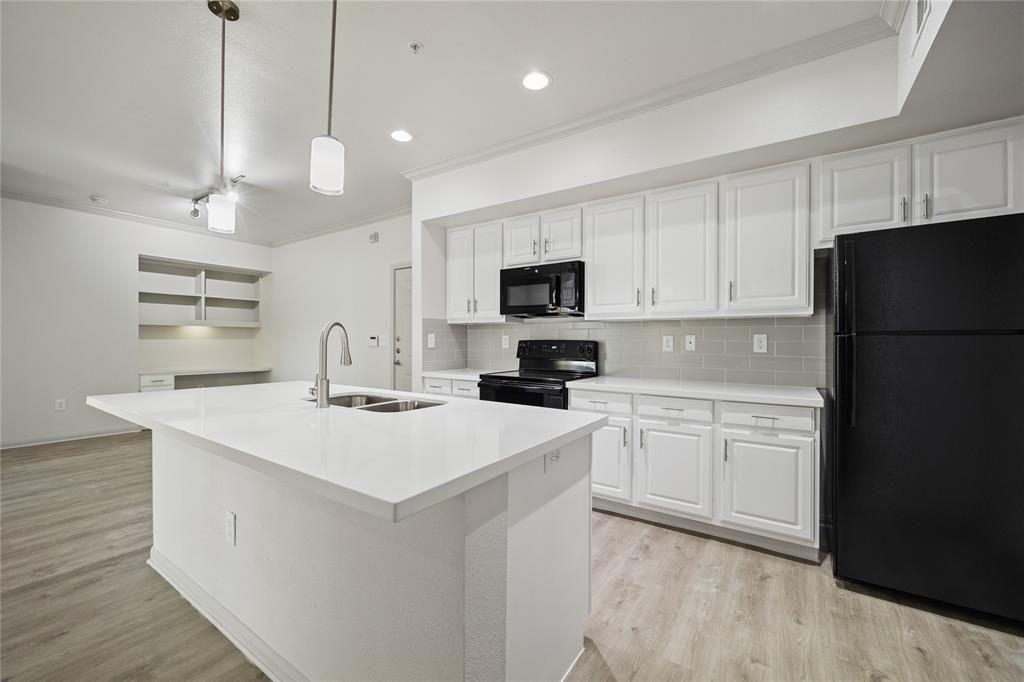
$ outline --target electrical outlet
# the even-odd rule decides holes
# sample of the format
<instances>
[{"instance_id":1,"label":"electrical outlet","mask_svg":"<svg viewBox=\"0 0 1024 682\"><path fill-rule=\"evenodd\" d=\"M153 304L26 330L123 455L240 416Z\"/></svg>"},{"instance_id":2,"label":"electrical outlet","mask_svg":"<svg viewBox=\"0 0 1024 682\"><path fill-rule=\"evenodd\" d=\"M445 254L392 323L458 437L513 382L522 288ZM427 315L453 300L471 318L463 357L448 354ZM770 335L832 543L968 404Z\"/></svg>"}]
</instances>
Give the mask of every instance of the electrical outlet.
<instances>
[{"instance_id":1,"label":"electrical outlet","mask_svg":"<svg viewBox=\"0 0 1024 682\"><path fill-rule=\"evenodd\" d=\"M54 411L61 412L66 410L66 399L56 399L54 403Z\"/></svg>"},{"instance_id":2,"label":"electrical outlet","mask_svg":"<svg viewBox=\"0 0 1024 682\"><path fill-rule=\"evenodd\" d=\"M501 340L501 345L502 349L508 349L509 347L509 336L507 335L502 335Z\"/></svg>"},{"instance_id":3,"label":"electrical outlet","mask_svg":"<svg viewBox=\"0 0 1024 682\"><path fill-rule=\"evenodd\" d=\"M544 458L544 473L547 473L549 467L556 465L560 460L560 450L554 450L546 455Z\"/></svg>"},{"instance_id":4,"label":"electrical outlet","mask_svg":"<svg viewBox=\"0 0 1024 682\"><path fill-rule=\"evenodd\" d=\"M753 351L756 353L767 353L768 347L767 334L753 334Z\"/></svg>"},{"instance_id":5,"label":"electrical outlet","mask_svg":"<svg viewBox=\"0 0 1024 682\"><path fill-rule=\"evenodd\" d=\"M696 347L696 335L685 335L685 351L695 351Z\"/></svg>"},{"instance_id":6,"label":"electrical outlet","mask_svg":"<svg viewBox=\"0 0 1024 682\"><path fill-rule=\"evenodd\" d=\"M225 511L224 514L224 535L227 542L233 546L236 546L236 516L233 512Z\"/></svg>"},{"instance_id":7,"label":"electrical outlet","mask_svg":"<svg viewBox=\"0 0 1024 682\"><path fill-rule=\"evenodd\" d=\"M428 333L427 338L427 349L434 349L436 346L436 337L434 333Z\"/></svg>"},{"instance_id":8,"label":"electrical outlet","mask_svg":"<svg viewBox=\"0 0 1024 682\"><path fill-rule=\"evenodd\" d=\"M662 335L662 352L674 352L674 335Z\"/></svg>"}]
</instances>

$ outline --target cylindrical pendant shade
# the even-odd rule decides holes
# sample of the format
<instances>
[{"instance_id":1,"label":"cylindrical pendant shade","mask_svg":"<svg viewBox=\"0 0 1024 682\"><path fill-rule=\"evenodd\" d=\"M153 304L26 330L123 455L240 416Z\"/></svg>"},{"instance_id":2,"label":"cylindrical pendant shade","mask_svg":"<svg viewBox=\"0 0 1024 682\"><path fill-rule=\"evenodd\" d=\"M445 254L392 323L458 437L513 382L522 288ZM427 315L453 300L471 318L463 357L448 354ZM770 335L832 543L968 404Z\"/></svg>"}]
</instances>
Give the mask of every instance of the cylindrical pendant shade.
<instances>
[{"instance_id":1,"label":"cylindrical pendant shade","mask_svg":"<svg viewBox=\"0 0 1024 682\"><path fill-rule=\"evenodd\" d=\"M318 136L313 139L311 144L310 167L310 188L314 191L327 195L342 195L344 190L345 168L345 147L339 140L331 136Z\"/></svg>"},{"instance_id":2,"label":"cylindrical pendant shade","mask_svg":"<svg viewBox=\"0 0 1024 682\"><path fill-rule=\"evenodd\" d=\"M223 233L235 233L235 203L225 194L214 193L209 195L207 207L208 215L208 229L212 231Z\"/></svg>"}]
</instances>

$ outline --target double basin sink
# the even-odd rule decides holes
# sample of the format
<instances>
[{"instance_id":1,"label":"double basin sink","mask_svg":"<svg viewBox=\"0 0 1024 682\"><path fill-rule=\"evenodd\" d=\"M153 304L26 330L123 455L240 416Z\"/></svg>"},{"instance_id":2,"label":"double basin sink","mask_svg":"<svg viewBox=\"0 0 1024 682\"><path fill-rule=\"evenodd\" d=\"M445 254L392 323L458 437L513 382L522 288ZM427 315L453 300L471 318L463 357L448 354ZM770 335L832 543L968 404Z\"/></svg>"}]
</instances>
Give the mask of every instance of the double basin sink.
<instances>
[{"instance_id":1,"label":"double basin sink","mask_svg":"<svg viewBox=\"0 0 1024 682\"><path fill-rule=\"evenodd\" d=\"M411 411L441 405L445 403L414 399L403 399L390 396L367 394L344 394L329 397L328 401L329 405L358 409L366 411L387 413Z\"/></svg>"}]
</instances>

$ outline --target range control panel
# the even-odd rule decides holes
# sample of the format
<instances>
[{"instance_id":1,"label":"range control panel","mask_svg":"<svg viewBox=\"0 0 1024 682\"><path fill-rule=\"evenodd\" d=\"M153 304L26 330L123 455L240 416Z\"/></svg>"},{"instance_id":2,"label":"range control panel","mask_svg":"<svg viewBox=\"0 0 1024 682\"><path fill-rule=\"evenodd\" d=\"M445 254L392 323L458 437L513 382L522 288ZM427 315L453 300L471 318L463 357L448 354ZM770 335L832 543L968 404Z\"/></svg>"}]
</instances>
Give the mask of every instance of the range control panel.
<instances>
[{"instance_id":1,"label":"range control panel","mask_svg":"<svg viewBox=\"0 0 1024 682\"><path fill-rule=\"evenodd\" d=\"M517 349L517 358L524 359L578 360L597 361L598 345L597 341L579 340L524 340L519 342Z\"/></svg>"}]
</instances>

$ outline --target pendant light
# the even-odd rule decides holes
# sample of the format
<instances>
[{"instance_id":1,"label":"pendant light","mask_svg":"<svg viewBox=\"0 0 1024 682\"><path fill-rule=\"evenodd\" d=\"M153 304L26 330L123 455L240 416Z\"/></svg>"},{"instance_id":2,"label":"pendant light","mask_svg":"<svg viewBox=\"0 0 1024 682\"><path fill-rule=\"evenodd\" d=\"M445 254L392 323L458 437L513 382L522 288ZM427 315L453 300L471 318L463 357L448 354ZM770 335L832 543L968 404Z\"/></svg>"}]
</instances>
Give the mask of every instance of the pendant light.
<instances>
[{"instance_id":1,"label":"pendant light","mask_svg":"<svg viewBox=\"0 0 1024 682\"><path fill-rule=\"evenodd\" d=\"M344 191L345 167L345 147L341 141L332 136L332 122L335 56L337 0L333 0L329 76L329 93L327 127L327 134L313 138L311 145L310 160L310 187L313 191L327 195L342 195Z\"/></svg>"},{"instance_id":2,"label":"pendant light","mask_svg":"<svg viewBox=\"0 0 1024 682\"><path fill-rule=\"evenodd\" d=\"M235 190L227 181L224 175L225 117L225 74L226 22L239 20L240 12L236 3L231 0L209 0L208 7L221 21L221 54L220 69L221 81L220 104L220 143L219 182L218 189L210 193L207 200L208 229L215 232L230 234L235 233L235 199L231 196Z\"/></svg>"}]
</instances>

